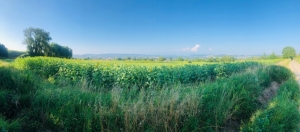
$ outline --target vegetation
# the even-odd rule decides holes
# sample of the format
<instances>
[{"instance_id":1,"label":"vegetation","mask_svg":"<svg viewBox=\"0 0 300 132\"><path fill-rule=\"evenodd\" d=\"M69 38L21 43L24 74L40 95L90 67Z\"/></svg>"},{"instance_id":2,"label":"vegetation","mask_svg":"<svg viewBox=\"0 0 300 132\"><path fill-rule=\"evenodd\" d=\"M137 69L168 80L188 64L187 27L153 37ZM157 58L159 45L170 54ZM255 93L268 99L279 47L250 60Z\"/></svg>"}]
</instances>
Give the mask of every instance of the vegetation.
<instances>
[{"instance_id":1,"label":"vegetation","mask_svg":"<svg viewBox=\"0 0 300 132\"><path fill-rule=\"evenodd\" d=\"M296 50L292 47L288 46L284 48L282 52L284 58L288 58L293 59L295 56L296 58Z\"/></svg>"},{"instance_id":2,"label":"vegetation","mask_svg":"<svg viewBox=\"0 0 300 132\"><path fill-rule=\"evenodd\" d=\"M175 60L179 61L183 61L185 60L181 57L179 57Z\"/></svg>"},{"instance_id":3,"label":"vegetation","mask_svg":"<svg viewBox=\"0 0 300 132\"><path fill-rule=\"evenodd\" d=\"M48 46L50 46L50 52L46 54L48 55L46 56L50 56L64 58L71 58L72 56L72 49L69 49L71 48L65 46L61 46L55 43L52 43Z\"/></svg>"},{"instance_id":4,"label":"vegetation","mask_svg":"<svg viewBox=\"0 0 300 132\"><path fill-rule=\"evenodd\" d=\"M273 52L271 52L273 53L268 56L267 55L267 59L278 59L279 57Z\"/></svg>"},{"instance_id":5,"label":"vegetation","mask_svg":"<svg viewBox=\"0 0 300 132\"><path fill-rule=\"evenodd\" d=\"M71 49L68 47L61 46L56 43L49 44L49 42L52 38L50 37L50 33L45 31L42 29L38 28L34 28L30 27L30 28L24 30L24 35L25 37L24 44L28 45L27 46L27 51L29 56L49 56L54 57L71 58L72 56L72 49Z\"/></svg>"},{"instance_id":6,"label":"vegetation","mask_svg":"<svg viewBox=\"0 0 300 132\"><path fill-rule=\"evenodd\" d=\"M0 57L8 57L8 51L6 47L4 47L6 46L0 43Z\"/></svg>"},{"instance_id":7,"label":"vegetation","mask_svg":"<svg viewBox=\"0 0 300 132\"><path fill-rule=\"evenodd\" d=\"M266 109L258 110L251 118L250 122L246 124L246 125L242 127L242 131L252 131L250 132L259 131L289 131L294 130L294 131L298 130L300 119L300 117L298 109L299 105L298 102L300 98L300 94L299 87L300 89L298 82L292 78L291 78L282 85L279 89L277 96L271 101Z\"/></svg>"},{"instance_id":8,"label":"vegetation","mask_svg":"<svg viewBox=\"0 0 300 132\"><path fill-rule=\"evenodd\" d=\"M8 50L8 58L13 59L17 58L18 57L27 56L27 52L23 51L22 51Z\"/></svg>"},{"instance_id":9,"label":"vegetation","mask_svg":"<svg viewBox=\"0 0 300 132\"><path fill-rule=\"evenodd\" d=\"M160 57L156 60L161 61L165 61L167 59L165 58L161 56L162 57Z\"/></svg>"},{"instance_id":10,"label":"vegetation","mask_svg":"<svg viewBox=\"0 0 300 132\"><path fill-rule=\"evenodd\" d=\"M38 28L34 28L30 27L30 28L24 30L24 35L25 37L24 44L28 45L27 46L27 50L29 55L32 56L44 56L49 50L49 44L48 46L49 41L53 38L50 37L50 33L45 31L42 29Z\"/></svg>"},{"instance_id":11,"label":"vegetation","mask_svg":"<svg viewBox=\"0 0 300 132\"><path fill-rule=\"evenodd\" d=\"M300 118L297 110L299 94L299 86L293 79L292 73L286 68L274 65L264 66L260 64L250 62L206 65L153 66L100 63L96 61L79 60L39 57L32 58L19 58L10 65L0 67L0 115L0 128L4 131L118 131L228 131L230 122L244 123L241 128L242 131L268 131L273 129L285 131L295 131ZM282 84L277 96L268 104L262 104L258 99L262 92L274 81ZM144 76L152 78L153 83L148 83L148 87L138 85ZM104 86L105 82L100 80L106 80L113 79L111 86ZM204 81L193 81L194 77L204 77ZM162 85L157 85L159 80L163 80ZM170 76L174 80L167 80ZM179 81L181 77L186 80ZM177 79L177 83L171 82ZM237 126L234 130L240 130ZM94 82L98 78L98 83ZM86 75L95 75L90 77Z\"/></svg>"},{"instance_id":12,"label":"vegetation","mask_svg":"<svg viewBox=\"0 0 300 132\"><path fill-rule=\"evenodd\" d=\"M92 81L92 84L98 86L98 87L111 88L115 86L123 88L129 88L133 86L140 88L147 88L153 86L157 87L161 87L165 85L176 84L190 84L203 82L207 81L214 80L218 77L227 77L234 73L245 71L247 68L251 68L259 65L258 63L252 62L247 62L233 63L223 64L201 65L203 66L195 65L171 66L163 66L159 67L153 66L139 66L119 64L103 64L96 62L88 62L77 60L70 60L55 58L36 57L32 58L19 59L15 60L16 62L16 66L21 69L27 69L32 71L43 77L47 78L52 77L62 77L67 78L75 82L84 78L89 80L87 81Z\"/></svg>"},{"instance_id":13,"label":"vegetation","mask_svg":"<svg viewBox=\"0 0 300 132\"><path fill-rule=\"evenodd\" d=\"M226 55L227 56L222 56L220 59L221 62L232 62L236 59L234 57Z\"/></svg>"}]
</instances>

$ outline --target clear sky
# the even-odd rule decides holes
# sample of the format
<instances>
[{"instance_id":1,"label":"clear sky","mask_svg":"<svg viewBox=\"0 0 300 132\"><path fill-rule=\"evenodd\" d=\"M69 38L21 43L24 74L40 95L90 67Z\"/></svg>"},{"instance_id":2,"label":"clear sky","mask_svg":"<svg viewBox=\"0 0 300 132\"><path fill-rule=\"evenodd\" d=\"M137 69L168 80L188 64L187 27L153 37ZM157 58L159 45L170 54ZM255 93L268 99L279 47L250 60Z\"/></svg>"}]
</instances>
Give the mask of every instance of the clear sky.
<instances>
[{"instance_id":1,"label":"clear sky","mask_svg":"<svg viewBox=\"0 0 300 132\"><path fill-rule=\"evenodd\" d=\"M179 0L76 0L0 0L0 42L10 49L17 50L26 50L26 46L22 42L24 39L23 30L29 27L41 28L50 33L52 41L64 46L67 46L73 49L73 54L85 54L90 53L97 54L114 53L137 54L172 54L176 55L181 54L227 54L232 55L237 54L254 55L274 52L279 55L285 46L293 46L299 54L300 50L300 0L199 0L195 1Z\"/></svg>"}]
</instances>

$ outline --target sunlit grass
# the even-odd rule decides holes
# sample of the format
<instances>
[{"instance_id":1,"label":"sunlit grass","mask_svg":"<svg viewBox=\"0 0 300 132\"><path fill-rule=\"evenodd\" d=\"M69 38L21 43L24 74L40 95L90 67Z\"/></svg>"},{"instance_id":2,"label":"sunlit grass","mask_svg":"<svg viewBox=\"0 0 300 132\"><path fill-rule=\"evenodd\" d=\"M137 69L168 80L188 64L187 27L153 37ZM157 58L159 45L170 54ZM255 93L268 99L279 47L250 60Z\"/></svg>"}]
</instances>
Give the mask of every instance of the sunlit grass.
<instances>
[{"instance_id":1,"label":"sunlit grass","mask_svg":"<svg viewBox=\"0 0 300 132\"><path fill-rule=\"evenodd\" d=\"M286 59L281 61L275 64L278 65L288 68L289 69L290 69L289 64L291 61L290 59Z\"/></svg>"},{"instance_id":2,"label":"sunlit grass","mask_svg":"<svg viewBox=\"0 0 300 132\"><path fill-rule=\"evenodd\" d=\"M89 79L84 78L74 81L62 77L52 76L48 78L42 78L31 71L12 67L19 65L13 64L22 60L18 60L8 67L0 67L0 99L5 100L0 103L8 107L0 107L0 113L3 117L0 120L6 126L4 130L15 131L13 130L32 131L130 131L221 131L227 126L226 122L230 120L247 123L252 116L252 122L261 117L253 115L259 108L264 114L263 106L256 100L260 94L273 81L281 83L292 77L291 72L283 67L272 65L265 66L259 65L248 70L223 77L217 78L212 81L186 85L176 84L163 85L163 88L158 88L153 83L153 87L147 88L139 88L133 84L127 88L114 86L110 89L104 88L97 88ZM297 99L299 95L295 89L299 88L293 83L287 83L286 87L281 90L293 91L285 95L293 99ZM282 115L286 116L288 112L292 112L293 116L297 116L292 109L295 106L281 109L278 117ZM281 108L276 106L280 103L275 102L270 104L270 108ZM80 60L76 63L81 64L85 60ZM281 118L272 119L280 122ZM60 59L63 61L72 61L74 60ZM286 121L283 125L292 124ZM294 130L294 127L285 130ZM48 61L50 65L54 61ZM13 128L11 124L16 124Z\"/></svg>"}]
</instances>

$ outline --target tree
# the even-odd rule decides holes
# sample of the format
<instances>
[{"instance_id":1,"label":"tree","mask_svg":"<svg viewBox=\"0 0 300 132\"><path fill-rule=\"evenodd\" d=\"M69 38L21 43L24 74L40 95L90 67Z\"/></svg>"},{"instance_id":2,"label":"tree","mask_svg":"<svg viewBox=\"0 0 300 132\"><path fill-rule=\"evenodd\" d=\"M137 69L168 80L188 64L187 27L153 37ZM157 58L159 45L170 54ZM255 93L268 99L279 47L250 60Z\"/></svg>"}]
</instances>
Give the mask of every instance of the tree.
<instances>
[{"instance_id":1,"label":"tree","mask_svg":"<svg viewBox=\"0 0 300 132\"><path fill-rule=\"evenodd\" d=\"M179 61L183 61L185 60L181 57L179 57L175 60Z\"/></svg>"},{"instance_id":2,"label":"tree","mask_svg":"<svg viewBox=\"0 0 300 132\"><path fill-rule=\"evenodd\" d=\"M167 59L165 58L161 56L161 57L158 58L158 61L165 61Z\"/></svg>"},{"instance_id":3,"label":"tree","mask_svg":"<svg viewBox=\"0 0 300 132\"><path fill-rule=\"evenodd\" d=\"M267 59L267 56L264 52L263 56L259 57L262 59Z\"/></svg>"},{"instance_id":4,"label":"tree","mask_svg":"<svg viewBox=\"0 0 300 132\"><path fill-rule=\"evenodd\" d=\"M296 57L296 50L292 47L288 46L286 47L282 50L283 58L287 58L294 59L292 58Z\"/></svg>"},{"instance_id":5,"label":"tree","mask_svg":"<svg viewBox=\"0 0 300 132\"><path fill-rule=\"evenodd\" d=\"M45 31L42 29L38 28L34 28L30 27L30 28L24 30L24 34L25 38L23 43L27 45L27 51L30 56L42 56L48 54L47 52L51 51L48 49L50 48L48 43L52 38L50 37L50 33Z\"/></svg>"},{"instance_id":6,"label":"tree","mask_svg":"<svg viewBox=\"0 0 300 132\"><path fill-rule=\"evenodd\" d=\"M70 48L66 46L62 46L56 43L52 42L49 46L48 50L50 50L45 53L46 56L58 57L65 58L71 58L72 56L72 49L70 49Z\"/></svg>"},{"instance_id":7,"label":"tree","mask_svg":"<svg viewBox=\"0 0 300 132\"><path fill-rule=\"evenodd\" d=\"M220 60L222 61L220 62L232 62L236 59L232 56L227 55L223 56L222 56Z\"/></svg>"},{"instance_id":8,"label":"tree","mask_svg":"<svg viewBox=\"0 0 300 132\"><path fill-rule=\"evenodd\" d=\"M8 57L8 51L6 47L4 47L6 46L0 43L0 57Z\"/></svg>"},{"instance_id":9,"label":"tree","mask_svg":"<svg viewBox=\"0 0 300 132\"><path fill-rule=\"evenodd\" d=\"M207 62L217 62L217 58L212 57L208 57L210 58L207 58Z\"/></svg>"},{"instance_id":10,"label":"tree","mask_svg":"<svg viewBox=\"0 0 300 132\"><path fill-rule=\"evenodd\" d=\"M273 51L272 54L271 54L268 56L266 57L269 59L277 59L279 57L277 56L276 55Z\"/></svg>"}]
</instances>

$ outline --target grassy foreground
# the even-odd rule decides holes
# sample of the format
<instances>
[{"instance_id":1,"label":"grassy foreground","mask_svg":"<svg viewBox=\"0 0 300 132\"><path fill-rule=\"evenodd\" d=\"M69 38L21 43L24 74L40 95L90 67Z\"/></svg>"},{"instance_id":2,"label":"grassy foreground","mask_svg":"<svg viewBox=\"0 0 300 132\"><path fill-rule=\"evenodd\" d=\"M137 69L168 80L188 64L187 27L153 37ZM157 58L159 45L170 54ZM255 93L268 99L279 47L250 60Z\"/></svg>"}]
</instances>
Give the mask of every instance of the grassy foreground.
<instances>
[{"instance_id":1,"label":"grassy foreground","mask_svg":"<svg viewBox=\"0 0 300 132\"><path fill-rule=\"evenodd\" d=\"M240 131L264 131L273 130L273 127L283 131L293 131L297 130L300 117L297 108L300 105L295 101L299 100L299 88L298 84L294 82L292 74L288 69L279 66L271 65L269 66L257 66L247 70L242 73L235 73L230 76L217 78L213 81L195 84L183 85L179 83L171 85L164 85L163 88L155 89L155 85L151 88L139 88L134 86L125 89L121 87L114 87L109 90L92 85L90 81L85 78L79 79L75 82L69 79L63 78L55 78L51 77L46 79L36 75L37 73L28 69L19 70L11 66L0 66L0 128L4 131L44 131L48 130L55 131L222 131L226 130L230 121L242 123ZM283 84L278 92L278 96L272 99L267 108L257 100L264 89L268 87L273 81Z\"/></svg>"}]
</instances>

